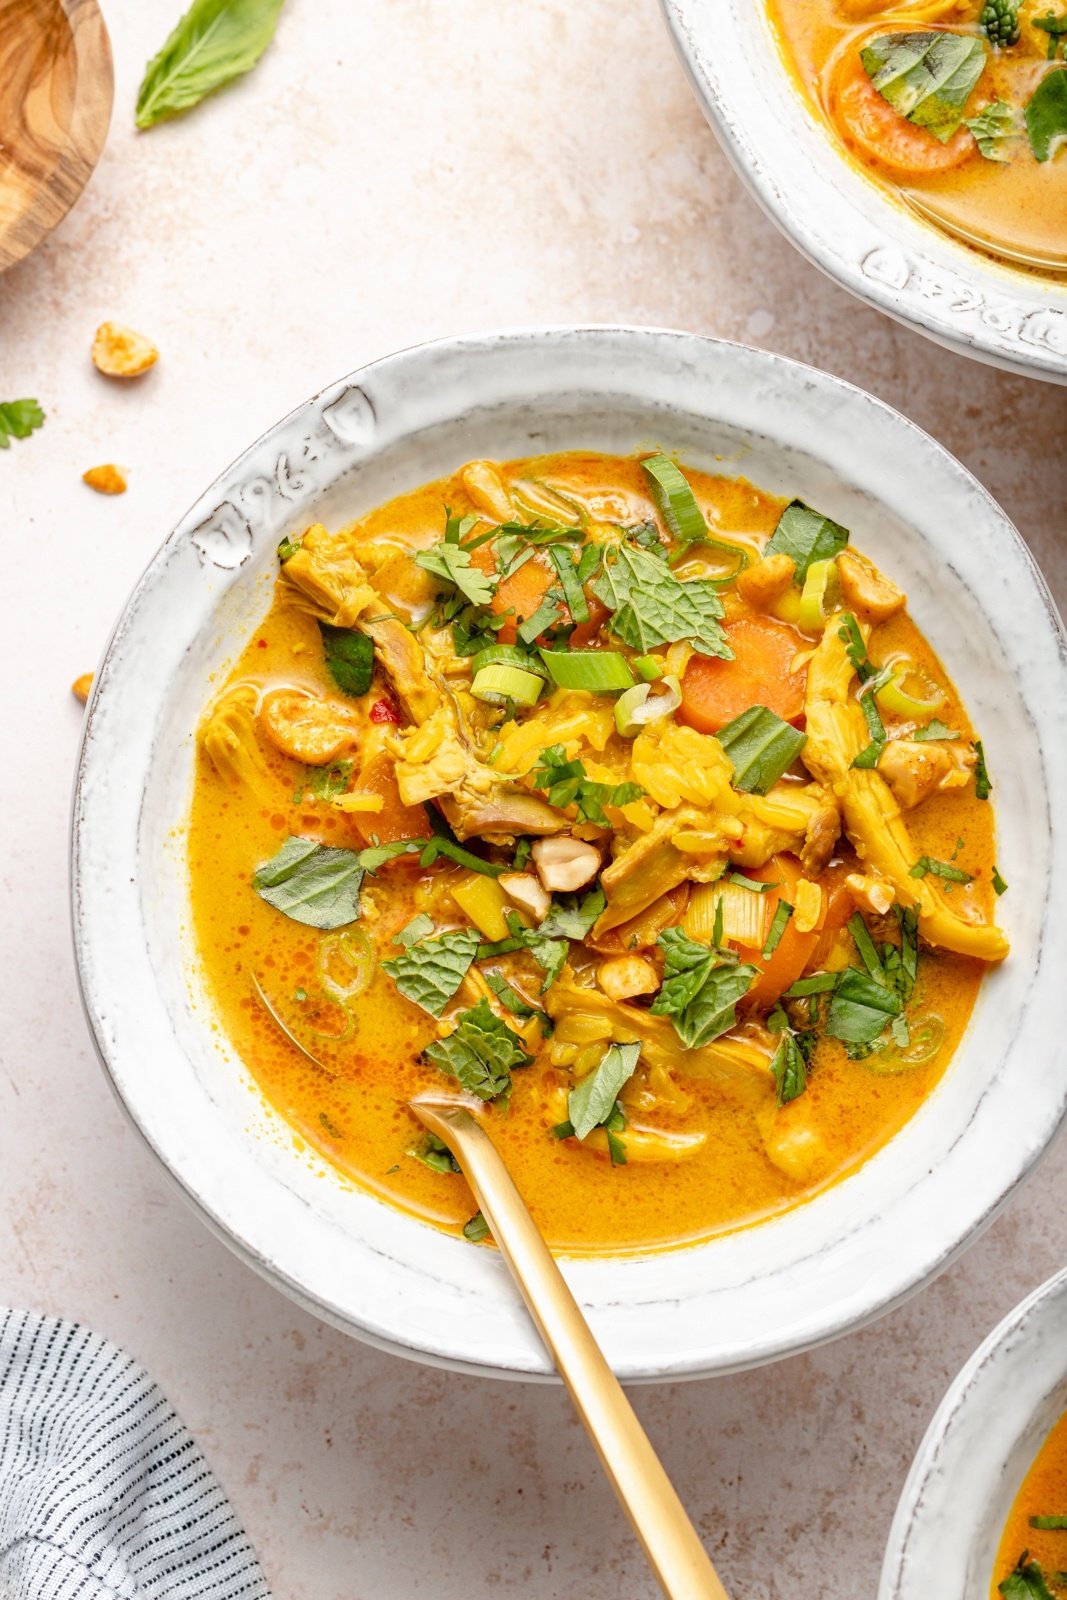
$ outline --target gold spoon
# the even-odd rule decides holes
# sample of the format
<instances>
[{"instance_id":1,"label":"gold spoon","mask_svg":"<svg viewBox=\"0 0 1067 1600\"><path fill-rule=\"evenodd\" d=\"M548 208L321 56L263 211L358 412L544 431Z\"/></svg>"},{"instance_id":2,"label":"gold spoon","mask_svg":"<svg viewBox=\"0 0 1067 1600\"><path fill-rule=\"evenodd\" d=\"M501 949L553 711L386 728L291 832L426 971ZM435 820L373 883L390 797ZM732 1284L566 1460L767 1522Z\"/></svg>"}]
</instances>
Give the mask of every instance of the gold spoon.
<instances>
[{"instance_id":1,"label":"gold spoon","mask_svg":"<svg viewBox=\"0 0 1067 1600\"><path fill-rule=\"evenodd\" d=\"M109 125L113 96L113 67L108 34L96 0L4 0L0 5L0 192L0 272L24 257L64 216L83 191L103 147Z\"/></svg>"},{"instance_id":2,"label":"gold spoon","mask_svg":"<svg viewBox=\"0 0 1067 1600\"><path fill-rule=\"evenodd\" d=\"M592 1442L667 1600L729 1600L696 1532L665 1471L593 1335L496 1148L479 1122L456 1102L422 1098L411 1101L411 1110L455 1155Z\"/></svg>"}]
</instances>

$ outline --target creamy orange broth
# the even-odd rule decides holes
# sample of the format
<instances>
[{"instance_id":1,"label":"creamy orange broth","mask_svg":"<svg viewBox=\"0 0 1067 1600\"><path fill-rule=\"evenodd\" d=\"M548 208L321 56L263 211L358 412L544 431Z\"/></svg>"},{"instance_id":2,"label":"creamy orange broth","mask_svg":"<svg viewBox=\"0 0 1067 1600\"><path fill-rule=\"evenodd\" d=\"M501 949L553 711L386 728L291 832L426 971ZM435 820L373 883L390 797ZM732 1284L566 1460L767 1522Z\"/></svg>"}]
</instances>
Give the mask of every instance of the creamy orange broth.
<instances>
[{"instance_id":1,"label":"creamy orange broth","mask_svg":"<svg viewBox=\"0 0 1067 1600\"><path fill-rule=\"evenodd\" d=\"M1061 153L1039 163L1023 131L1011 143L1006 161L986 159L965 126L945 145L896 114L869 86L858 53L872 38L896 31L938 30L977 33L983 0L902 0L887 4L874 0L767 0L769 13L786 60L804 94L848 156L881 183L913 202L964 241L1042 271L1067 269L1067 158ZM1024 25L1021 41L1012 48L989 52L985 68L963 111L970 119L985 105L1000 100L1016 108L1024 107L1050 66L1044 54L1049 37ZM1064 14L1063 0L1023 0L1022 18ZM861 120L847 113L848 96L875 116L865 136ZM897 141L903 141L903 165L894 160Z\"/></svg>"},{"instance_id":2,"label":"creamy orange broth","mask_svg":"<svg viewBox=\"0 0 1067 1600\"><path fill-rule=\"evenodd\" d=\"M1030 1517L1067 1517L1067 1417L1061 1417L1045 1439L1012 1506L1002 1535L990 1590L991 1600L999 1600L1001 1583L1008 1579L1024 1553L1041 1567L1046 1584L1058 1594L1067 1588L1067 1531L1038 1529L1031 1526ZM1021 1593L1038 1592L1027 1589Z\"/></svg>"},{"instance_id":3,"label":"creamy orange broth","mask_svg":"<svg viewBox=\"0 0 1067 1600\"><path fill-rule=\"evenodd\" d=\"M323 1043L328 1072L310 1063L281 1032L256 994L254 978L287 1024L337 1030L339 1013L317 1001L316 961L325 936L280 914L253 892L251 875L291 834L358 851L374 833L374 819L295 799L310 772L261 741L270 787L262 799L217 772L204 752L199 753L188 838L192 909L203 970L224 1030L269 1100L304 1138L346 1176L384 1199L451 1231L463 1226L475 1208L463 1177L431 1171L408 1154L424 1135L405 1103L420 1091L457 1087L419 1054L448 1028L401 996L380 966L353 1010L354 1032L338 1044ZM774 1095L759 1108L734 1088L677 1071L673 1092L654 1106L657 1129L706 1132L705 1146L686 1159L612 1166L602 1155L551 1135L550 1090L569 1080L542 1044L531 1067L515 1071L508 1115L489 1108L492 1131L543 1232L554 1247L577 1253L624 1252L696 1241L779 1214L842 1178L887 1142L910 1118L938 1082L968 1022L983 970L980 961L923 948L911 1014L944 1019L944 1043L928 1063L910 1070L880 1070L879 1057L850 1061L838 1040L819 1038L804 1094L775 1113L784 1128L799 1120L815 1131L824 1153L814 1170L797 1180L768 1159L763 1138ZM290 585L279 580L272 606L234 665L228 683L253 686L257 694L284 683L336 701L343 699L324 670L318 623ZM950 889L953 904L987 920L992 912L993 819L968 787L932 797L908 817L918 852L964 863L976 881ZM635 460L574 453L506 465L503 480L546 480L598 518L629 524L656 516L640 464ZM365 882L356 939L368 938L381 956L398 953L391 937L421 911L440 912L462 870L444 861L422 871L413 857L402 857ZM361 551L425 549L441 539L445 505L460 513L477 510L460 474L396 498L353 525ZM747 482L686 472L713 532L758 552L786 505ZM969 741L974 731L940 663L905 613L873 629L871 659L903 652L947 691L937 715ZM390 694L380 666L363 710ZM726 617L746 617L749 607L732 594ZM641 1095L637 1079L622 1096ZM446 924L462 922L452 905Z\"/></svg>"}]
</instances>

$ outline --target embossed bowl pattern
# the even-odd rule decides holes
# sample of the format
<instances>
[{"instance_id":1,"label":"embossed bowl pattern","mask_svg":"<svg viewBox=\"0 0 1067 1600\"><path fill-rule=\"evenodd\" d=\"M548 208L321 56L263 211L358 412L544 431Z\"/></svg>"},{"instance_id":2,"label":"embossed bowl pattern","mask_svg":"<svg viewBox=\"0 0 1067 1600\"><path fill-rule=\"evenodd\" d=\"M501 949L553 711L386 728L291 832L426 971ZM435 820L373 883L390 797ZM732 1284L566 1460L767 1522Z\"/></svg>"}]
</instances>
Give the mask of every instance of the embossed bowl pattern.
<instances>
[{"instance_id":1,"label":"embossed bowl pattern","mask_svg":"<svg viewBox=\"0 0 1067 1600\"><path fill-rule=\"evenodd\" d=\"M854 1175L781 1218L701 1245L639 1258L569 1260L565 1270L617 1370L628 1378L679 1377L748 1366L804 1348L868 1321L935 1274L994 1213L1061 1125L1067 1088L1058 1026L1060 975L1049 953L1066 947L1067 902L1062 831L1046 797L1067 790L1067 685L1059 624L1038 572L1010 523L973 478L920 430L861 390L782 358L677 332L582 328L508 333L428 344L375 363L324 391L273 428L211 486L164 543L127 603L94 682L74 798L72 884L75 947L86 1011L106 1070L133 1122L204 1218L244 1259L317 1314L388 1349L468 1369L530 1377L548 1375L545 1355L496 1253L444 1235L348 1184L301 1148L212 1024L212 1004L192 947L182 824L190 800L196 727L214 684L268 607L280 537L317 517L334 526L469 459L576 448L622 451L666 446L697 466L748 477L775 493L800 495L840 521L908 589L915 617L946 661L981 728L997 789L1000 867L1013 889L1002 904L1015 953L984 985L975 1020L943 1082L903 1133Z\"/></svg>"},{"instance_id":2,"label":"embossed bowl pattern","mask_svg":"<svg viewBox=\"0 0 1067 1600\"><path fill-rule=\"evenodd\" d=\"M771 218L808 259L861 299L955 351L1030 376L1067 383L1067 279L1045 278L993 261L926 224L845 158L802 98L783 62L762 0L661 0L669 31L698 98L729 158Z\"/></svg>"}]
</instances>

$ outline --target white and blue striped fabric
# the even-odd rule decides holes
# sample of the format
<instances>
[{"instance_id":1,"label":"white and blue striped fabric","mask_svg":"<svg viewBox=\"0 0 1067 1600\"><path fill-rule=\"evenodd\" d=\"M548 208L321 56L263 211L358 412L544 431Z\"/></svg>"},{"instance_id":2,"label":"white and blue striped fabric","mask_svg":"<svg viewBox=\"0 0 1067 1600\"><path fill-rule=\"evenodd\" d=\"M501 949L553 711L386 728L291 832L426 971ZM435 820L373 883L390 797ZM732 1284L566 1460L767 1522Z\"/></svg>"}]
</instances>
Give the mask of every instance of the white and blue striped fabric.
<instances>
[{"instance_id":1,"label":"white and blue striped fabric","mask_svg":"<svg viewBox=\"0 0 1067 1600\"><path fill-rule=\"evenodd\" d=\"M0 1309L0 1600L269 1600L268 1590L248 1541L198 1447L155 1384L128 1355L76 1323Z\"/></svg>"}]
</instances>

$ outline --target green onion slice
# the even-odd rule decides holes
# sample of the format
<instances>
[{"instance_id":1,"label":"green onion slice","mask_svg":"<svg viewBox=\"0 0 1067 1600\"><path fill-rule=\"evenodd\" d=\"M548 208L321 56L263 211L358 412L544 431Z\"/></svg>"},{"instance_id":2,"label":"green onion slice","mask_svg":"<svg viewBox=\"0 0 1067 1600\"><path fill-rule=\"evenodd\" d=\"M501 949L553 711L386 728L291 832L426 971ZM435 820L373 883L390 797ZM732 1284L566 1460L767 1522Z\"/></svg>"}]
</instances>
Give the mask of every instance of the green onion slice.
<instances>
[{"instance_id":1,"label":"green onion slice","mask_svg":"<svg viewBox=\"0 0 1067 1600\"><path fill-rule=\"evenodd\" d=\"M945 699L945 692L937 684L930 684L929 699L907 693L902 686L905 680L914 674L914 669L902 664L892 674L889 680L874 690L875 697L882 708L896 715L916 721L926 719L943 706Z\"/></svg>"},{"instance_id":2,"label":"green onion slice","mask_svg":"<svg viewBox=\"0 0 1067 1600\"><path fill-rule=\"evenodd\" d=\"M630 688L635 682L626 660L620 653L603 650L554 651L541 649L541 657L554 683L561 688L599 693L612 693Z\"/></svg>"},{"instance_id":3,"label":"green onion slice","mask_svg":"<svg viewBox=\"0 0 1067 1600\"><path fill-rule=\"evenodd\" d=\"M484 667L495 665L511 666L546 679L549 674L538 656L511 645L491 645L476 654L472 663L472 673L476 677Z\"/></svg>"},{"instance_id":4,"label":"green onion slice","mask_svg":"<svg viewBox=\"0 0 1067 1600\"><path fill-rule=\"evenodd\" d=\"M528 707L536 704L544 686L543 678L536 673L508 665L492 664L484 667L475 674L471 687L471 692L475 698L490 704L502 705L509 699L518 705Z\"/></svg>"},{"instance_id":5,"label":"green onion slice","mask_svg":"<svg viewBox=\"0 0 1067 1600\"><path fill-rule=\"evenodd\" d=\"M624 737L635 737L644 726L668 716L678 709L682 699L680 681L676 675L667 675L661 681L663 692L653 695L650 683L637 684L624 692L616 702L614 715L617 731Z\"/></svg>"},{"instance_id":6,"label":"green onion slice","mask_svg":"<svg viewBox=\"0 0 1067 1600\"><path fill-rule=\"evenodd\" d=\"M648 479L652 497L669 531L676 541L684 545L708 539L707 521L700 510L687 480L677 465L666 456L658 455L643 460L641 464Z\"/></svg>"},{"instance_id":7,"label":"green onion slice","mask_svg":"<svg viewBox=\"0 0 1067 1600\"><path fill-rule=\"evenodd\" d=\"M646 682L652 682L662 677L664 672L663 664L654 656L650 655L643 655L634 659L631 663L639 678Z\"/></svg>"},{"instance_id":8,"label":"green onion slice","mask_svg":"<svg viewBox=\"0 0 1067 1600\"><path fill-rule=\"evenodd\" d=\"M812 562L805 577L798 612L798 624L802 631L809 633L820 633L826 624L828 606L827 604L831 581L836 572L836 557Z\"/></svg>"}]
</instances>

